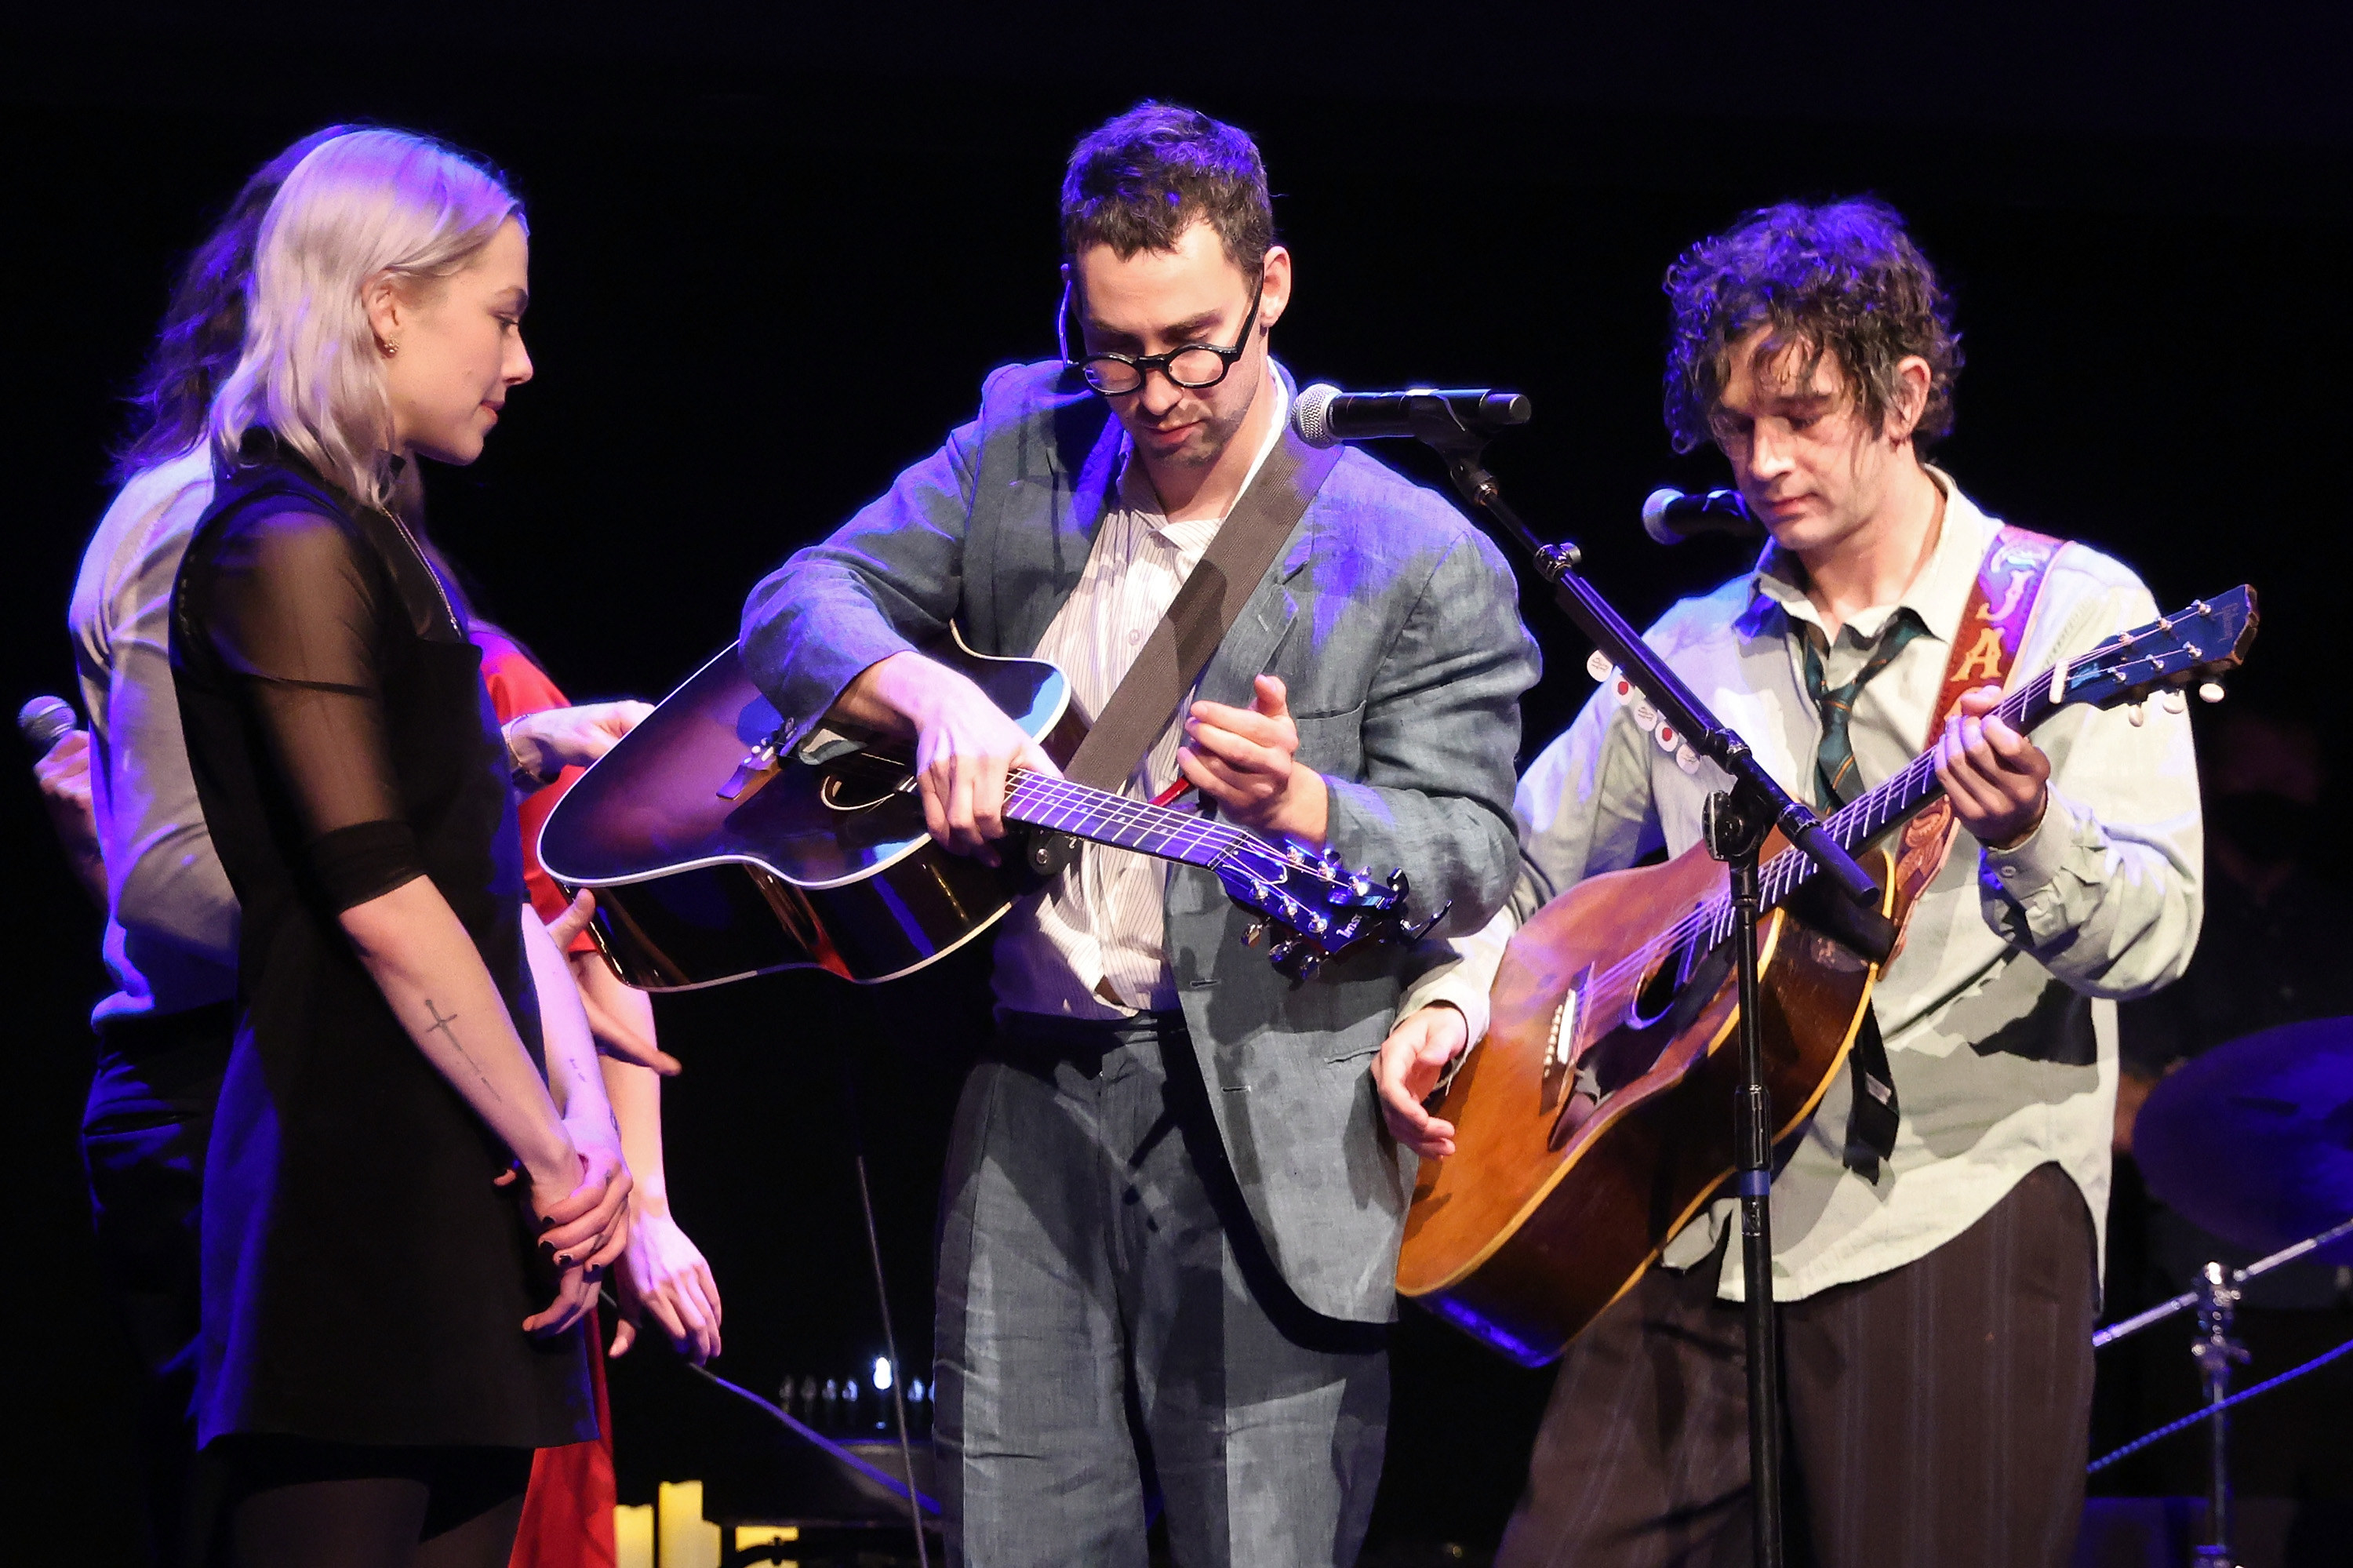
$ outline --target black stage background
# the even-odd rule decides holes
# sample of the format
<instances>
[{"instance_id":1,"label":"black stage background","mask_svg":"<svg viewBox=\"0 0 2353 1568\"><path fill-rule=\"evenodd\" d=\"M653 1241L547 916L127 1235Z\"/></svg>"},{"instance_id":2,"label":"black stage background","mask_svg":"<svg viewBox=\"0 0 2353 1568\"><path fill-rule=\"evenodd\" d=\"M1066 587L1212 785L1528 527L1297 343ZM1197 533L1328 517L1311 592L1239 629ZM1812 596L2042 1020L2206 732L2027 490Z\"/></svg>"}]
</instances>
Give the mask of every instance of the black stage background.
<instances>
[{"instance_id":1,"label":"black stage background","mask_svg":"<svg viewBox=\"0 0 2353 1568\"><path fill-rule=\"evenodd\" d=\"M1996 514L2100 544L2142 568L2164 602L2252 579L2266 596L2257 681L2284 701L2332 703L2348 366L2346 39L2343 22L2252 5L2174 22L2137 8L1970 7L1965 23L1909 6L1763 15L1715 4L1600 25L1556 7L1350 8L1343 25L1195 6L1161 22L1069 5L1003 16L879 5L813 28L780 8L577 6L329 16L313 7L90 5L0 20L0 205L7 223L5 420L18 447L5 581L5 698L73 688L61 618L81 543L105 500L102 455L175 263L252 165L324 121L375 117L482 148L513 174L533 212L537 371L476 470L431 474L435 532L575 695L658 694L732 635L744 591L773 561L830 526L970 412L987 367L1052 352L1055 182L1072 136L1147 93L1190 100L1261 136L1300 281L1277 347L1303 380L1511 385L1533 395L1538 419L1491 458L1532 519L1587 543L1591 573L1639 620L1741 565L1722 543L1662 553L1640 535L1634 509L1654 483L1715 483L1718 462L1671 453L1657 418L1662 270L1683 244L1765 200L1875 189L1904 208L1956 291L1970 358L1944 462ZM765 1392L784 1373L850 1374L881 1345L850 1178L842 1074L859 1074L902 1350L924 1358L932 1184L957 1058L982 1016L971 967L878 993L790 976L659 1002L665 1040L690 1065L667 1093L674 1208L710 1256L728 1302L726 1373ZM89 1069L97 935L23 783L5 791L17 991L4 1110L17 1330L5 1342L0 1529L24 1554L111 1564L132 1549L127 1372L95 1281L74 1134ZM1549 1379L1514 1371L1410 1312L1399 1330L1394 1436L1377 1538L1493 1543ZM625 1496L698 1470L701 1394L649 1351L619 1379ZM1585 697L1584 645L1546 603L1529 603L1551 666L1526 727L1540 744ZM1418 451L1382 454L1434 479Z\"/></svg>"}]
</instances>

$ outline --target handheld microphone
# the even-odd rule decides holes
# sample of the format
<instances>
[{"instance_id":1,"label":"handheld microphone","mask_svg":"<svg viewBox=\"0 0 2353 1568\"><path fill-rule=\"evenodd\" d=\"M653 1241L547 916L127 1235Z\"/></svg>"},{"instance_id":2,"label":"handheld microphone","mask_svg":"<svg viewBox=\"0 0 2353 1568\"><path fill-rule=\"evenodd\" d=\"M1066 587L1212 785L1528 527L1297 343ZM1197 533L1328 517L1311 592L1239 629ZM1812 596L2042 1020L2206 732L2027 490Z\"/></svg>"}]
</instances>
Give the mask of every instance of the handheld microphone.
<instances>
[{"instance_id":1,"label":"handheld microphone","mask_svg":"<svg viewBox=\"0 0 2353 1568\"><path fill-rule=\"evenodd\" d=\"M39 695L27 701L17 714L17 726L24 739L37 753L46 754L59 737L77 726L76 711L65 701L53 695Z\"/></svg>"},{"instance_id":2,"label":"handheld microphone","mask_svg":"<svg viewBox=\"0 0 2353 1568\"><path fill-rule=\"evenodd\" d=\"M1533 408L1525 395L1506 391L1418 387L1390 392L1350 393L1320 382L1303 389L1293 406L1293 428L1308 445L1324 449L1345 440L1389 438L1458 438L1465 433L1487 433L1528 422Z\"/></svg>"},{"instance_id":3,"label":"handheld microphone","mask_svg":"<svg viewBox=\"0 0 2353 1568\"><path fill-rule=\"evenodd\" d=\"M1702 494L1689 494L1663 486L1647 497L1641 512L1644 529L1657 543L1672 546L1699 534L1718 533L1752 537L1763 532L1736 490L1716 489Z\"/></svg>"}]
</instances>

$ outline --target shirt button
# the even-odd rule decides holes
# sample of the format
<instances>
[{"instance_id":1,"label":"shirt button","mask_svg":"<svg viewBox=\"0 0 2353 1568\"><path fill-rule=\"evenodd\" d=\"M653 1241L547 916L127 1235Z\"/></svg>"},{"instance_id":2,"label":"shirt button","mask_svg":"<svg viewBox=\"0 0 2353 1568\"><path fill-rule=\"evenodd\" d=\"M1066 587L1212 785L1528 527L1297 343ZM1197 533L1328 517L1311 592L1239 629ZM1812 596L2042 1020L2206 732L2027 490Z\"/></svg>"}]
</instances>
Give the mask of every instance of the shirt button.
<instances>
[{"instance_id":1,"label":"shirt button","mask_svg":"<svg viewBox=\"0 0 2353 1568\"><path fill-rule=\"evenodd\" d=\"M1131 646L1138 645L1143 641L1144 633L1141 630L1132 630L1128 635L1128 641Z\"/></svg>"},{"instance_id":2,"label":"shirt button","mask_svg":"<svg viewBox=\"0 0 2353 1568\"><path fill-rule=\"evenodd\" d=\"M2013 876L2017 874L2018 867L2014 864L2004 863L1998 868L2000 874L2007 876Z\"/></svg>"}]
</instances>

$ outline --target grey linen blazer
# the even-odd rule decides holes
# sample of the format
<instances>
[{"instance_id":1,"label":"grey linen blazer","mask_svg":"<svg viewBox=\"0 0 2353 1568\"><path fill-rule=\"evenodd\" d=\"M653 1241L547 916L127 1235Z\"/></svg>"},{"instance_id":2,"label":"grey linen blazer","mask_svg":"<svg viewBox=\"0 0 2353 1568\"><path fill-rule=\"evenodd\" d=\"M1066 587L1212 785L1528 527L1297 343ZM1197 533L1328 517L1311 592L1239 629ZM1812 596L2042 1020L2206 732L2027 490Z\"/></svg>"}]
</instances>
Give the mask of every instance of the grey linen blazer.
<instances>
[{"instance_id":1,"label":"grey linen blazer","mask_svg":"<svg viewBox=\"0 0 2353 1568\"><path fill-rule=\"evenodd\" d=\"M1418 913L1452 903L1436 936L1477 929L1508 896L1518 861L1512 808L1520 696L1538 676L1539 657L1517 614L1516 583L1497 550L1440 497L1352 449L1344 454L1202 674L1201 698L1247 706L1259 673L1285 681L1304 763L1325 776L1331 794L1329 843L1350 866L1409 872ZM747 670L788 720L821 715L856 675L882 658L940 636L952 619L978 652L1029 656L1075 586L1113 494L1123 433L1104 405L1050 363L1003 367L987 380L980 413L824 542L797 553L750 594L741 630ZM1277 1268L1305 1306L1330 1318L1380 1322L1394 1314L1393 1272L1415 1166L1384 1132L1366 1068L1391 1024L1404 985L1444 949L1368 943L1294 986L1242 940L1250 921L1206 870L1176 866L1166 894L1167 956L1235 1178Z\"/></svg>"}]
</instances>

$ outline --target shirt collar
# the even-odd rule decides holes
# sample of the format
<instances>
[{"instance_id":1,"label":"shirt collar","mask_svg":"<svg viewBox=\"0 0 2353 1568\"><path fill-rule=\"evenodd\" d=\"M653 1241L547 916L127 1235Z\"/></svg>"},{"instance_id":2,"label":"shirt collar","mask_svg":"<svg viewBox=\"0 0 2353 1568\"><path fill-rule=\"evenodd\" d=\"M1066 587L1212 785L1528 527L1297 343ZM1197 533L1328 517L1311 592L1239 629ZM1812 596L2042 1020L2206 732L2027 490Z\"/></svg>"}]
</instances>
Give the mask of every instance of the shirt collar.
<instances>
[{"instance_id":1,"label":"shirt collar","mask_svg":"<svg viewBox=\"0 0 2353 1568\"><path fill-rule=\"evenodd\" d=\"M1117 492L1123 508L1136 514L1156 532L1170 526L1161 503L1142 463L1135 460L1134 444L1123 427L1119 461L1121 465ZM1287 430L1291 399L1287 376L1278 369L1271 378L1275 418L1247 472L1239 494L1244 493ZM1196 524L1211 520L1197 519Z\"/></svg>"},{"instance_id":2,"label":"shirt collar","mask_svg":"<svg viewBox=\"0 0 2353 1568\"><path fill-rule=\"evenodd\" d=\"M1928 562L1903 595L1894 603L1868 608L1847 620L1859 640L1874 641L1899 611L1909 609L1931 635L1948 643L1956 636L1997 524L1966 497L1945 471L1932 465L1923 465L1946 499L1943 524ZM1795 556L1768 542L1751 574L1751 598L1742 619L1745 629L1754 635L1777 606L1788 619L1820 629L1821 617L1803 590L1804 570Z\"/></svg>"}]
</instances>

